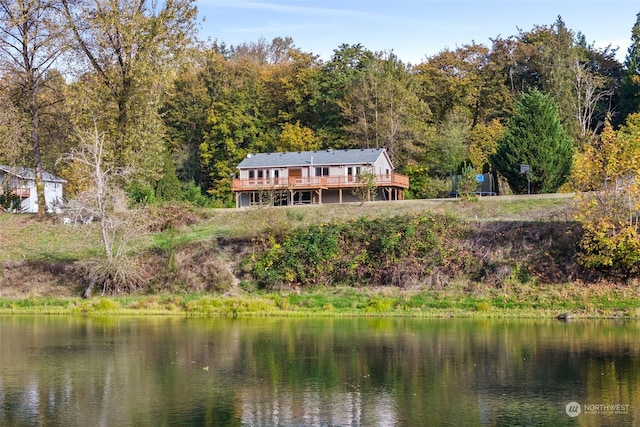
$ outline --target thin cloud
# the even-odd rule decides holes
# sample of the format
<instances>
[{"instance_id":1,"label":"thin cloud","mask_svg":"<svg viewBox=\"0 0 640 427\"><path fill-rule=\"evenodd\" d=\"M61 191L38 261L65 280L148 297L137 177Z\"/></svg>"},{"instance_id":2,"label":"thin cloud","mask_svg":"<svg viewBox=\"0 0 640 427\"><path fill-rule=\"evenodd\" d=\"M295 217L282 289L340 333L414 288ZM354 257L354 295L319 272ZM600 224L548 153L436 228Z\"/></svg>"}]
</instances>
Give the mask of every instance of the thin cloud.
<instances>
[{"instance_id":1,"label":"thin cloud","mask_svg":"<svg viewBox=\"0 0 640 427\"><path fill-rule=\"evenodd\" d=\"M271 25L267 25L258 27L253 26L249 27L230 27L225 30L230 33L241 34L250 34L254 33L263 34L286 34L290 32L304 30L308 30L310 26L306 25L300 25L290 24L286 25L275 24Z\"/></svg>"},{"instance_id":2,"label":"thin cloud","mask_svg":"<svg viewBox=\"0 0 640 427\"><path fill-rule=\"evenodd\" d=\"M231 2L223 0L201 0L199 4L204 4L211 6L240 9L269 11L297 15L321 16L330 17L363 18L375 19L388 18L388 16L364 11L334 8L327 8L312 6L300 6L288 4L283 4L271 2L237 1Z\"/></svg>"}]
</instances>

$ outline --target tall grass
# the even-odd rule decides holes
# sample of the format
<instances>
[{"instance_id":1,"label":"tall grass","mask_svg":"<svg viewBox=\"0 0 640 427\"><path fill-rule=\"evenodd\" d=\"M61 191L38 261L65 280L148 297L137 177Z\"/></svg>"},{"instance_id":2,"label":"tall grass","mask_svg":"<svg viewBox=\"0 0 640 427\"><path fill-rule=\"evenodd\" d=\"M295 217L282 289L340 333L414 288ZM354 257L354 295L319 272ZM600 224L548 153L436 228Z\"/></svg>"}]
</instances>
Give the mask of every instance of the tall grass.
<instances>
[{"instance_id":1,"label":"tall grass","mask_svg":"<svg viewBox=\"0 0 640 427\"><path fill-rule=\"evenodd\" d=\"M89 316L122 315L159 315L213 317L284 316L402 316L425 317L469 316L478 317L554 317L561 313L571 312L574 318L617 318L640 319L640 297L633 286L613 288L605 285L586 287L575 284L501 289L490 289L478 290L471 294L460 289L405 291L394 288L358 289L344 287L311 289L305 292L281 292L244 294L231 297L208 295L163 295L96 298L90 300L57 298L0 299L0 314L65 314Z\"/></svg>"}]
</instances>

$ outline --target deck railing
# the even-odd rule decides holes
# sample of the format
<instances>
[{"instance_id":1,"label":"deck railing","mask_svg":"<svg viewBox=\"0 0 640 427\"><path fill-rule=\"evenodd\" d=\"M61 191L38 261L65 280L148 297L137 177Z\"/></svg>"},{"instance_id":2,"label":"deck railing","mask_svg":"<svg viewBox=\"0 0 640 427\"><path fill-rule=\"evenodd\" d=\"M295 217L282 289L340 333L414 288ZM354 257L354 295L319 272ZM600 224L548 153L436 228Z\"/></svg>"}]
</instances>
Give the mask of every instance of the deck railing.
<instances>
[{"instance_id":1,"label":"deck railing","mask_svg":"<svg viewBox=\"0 0 640 427\"><path fill-rule=\"evenodd\" d=\"M29 188L21 187L16 187L18 188L13 188L10 193L21 198L29 198L30 196L30 190Z\"/></svg>"},{"instance_id":2,"label":"deck railing","mask_svg":"<svg viewBox=\"0 0 640 427\"><path fill-rule=\"evenodd\" d=\"M328 189L351 188L363 185L357 181L356 176L325 176L323 177L300 177L278 178L263 178L241 179L237 178L233 179L232 186L232 191L252 191L278 189ZM409 177L396 173L385 175L376 175L375 185L379 187L386 186L403 188L406 189L409 185Z\"/></svg>"}]
</instances>

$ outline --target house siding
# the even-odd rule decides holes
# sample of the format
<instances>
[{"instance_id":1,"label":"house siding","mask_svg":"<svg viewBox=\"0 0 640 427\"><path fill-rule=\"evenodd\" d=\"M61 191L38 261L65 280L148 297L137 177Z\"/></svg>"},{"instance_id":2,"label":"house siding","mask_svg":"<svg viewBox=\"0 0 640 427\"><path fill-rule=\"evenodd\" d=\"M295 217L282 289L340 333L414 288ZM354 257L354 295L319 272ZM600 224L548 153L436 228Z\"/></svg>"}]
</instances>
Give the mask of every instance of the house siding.
<instances>
[{"instance_id":1,"label":"house siding","mask_svg":"<svg viewBox=\"0 0 640 427\"><path fill-rule=\"evenodd\" d=\"M60 208L63 202L63 197L62 184L54 182L45 182L44 185L45 199L48 213L60 213L61 209ZM34 181L30 181L32 184L29 198L23 200L22 203L23 210L30 213L38 213L38 199Z\"/></svg>"}]
</instances>

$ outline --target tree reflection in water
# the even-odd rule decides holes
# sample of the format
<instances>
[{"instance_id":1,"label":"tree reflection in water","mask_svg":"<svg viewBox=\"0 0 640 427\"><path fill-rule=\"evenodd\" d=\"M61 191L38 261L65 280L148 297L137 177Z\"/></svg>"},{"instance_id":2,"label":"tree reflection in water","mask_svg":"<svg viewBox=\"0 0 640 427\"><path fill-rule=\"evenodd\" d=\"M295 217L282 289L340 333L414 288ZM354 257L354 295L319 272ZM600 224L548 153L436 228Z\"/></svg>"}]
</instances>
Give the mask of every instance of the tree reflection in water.
<instances>
[{"instance_id":1,"label":"tree reflection in water","mask_svg":"<svg viewBox=\"0 0 640 427\"><path fill-rule=\"evenodd\" d=\"M0 317L0 425L130 425L275 426L282 425L405 426L455 424L460 425L565 425L632 424L640 419L640 324L636 322L592 321L477 320L461 319L236 319L17 317ZM565 405L573 400L585 405L610 404L628 405L628 413L580 414L575 420L566 414Z\"/></svg>"}]
</instances>

